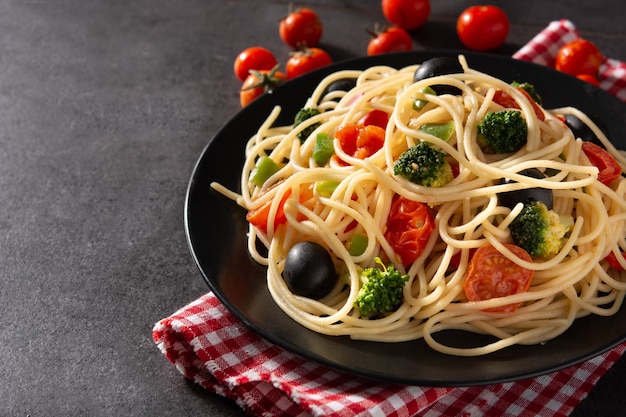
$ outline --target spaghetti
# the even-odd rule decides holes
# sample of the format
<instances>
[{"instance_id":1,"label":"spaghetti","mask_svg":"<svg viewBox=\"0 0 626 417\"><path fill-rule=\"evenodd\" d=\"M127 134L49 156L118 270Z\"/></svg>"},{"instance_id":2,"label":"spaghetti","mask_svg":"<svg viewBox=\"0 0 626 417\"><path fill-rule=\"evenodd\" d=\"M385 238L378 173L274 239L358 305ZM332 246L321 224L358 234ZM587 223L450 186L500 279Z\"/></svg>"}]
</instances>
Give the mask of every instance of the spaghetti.
<instances>
[{"instance_id":1,"label":"spaghetti","mask_svg":"<svg viewBox=\"0 0 626 417\"><path fill-rule=\"evenodd\" d=\"M619 311L626 293L626 277L623 268L610 267L605 258L626 250L626 180L621 177L608 186L598 181L598 171L582 150L582 143L562 121L564 114L574 114L586 123L623 168L626 161L589 117L574 108L539 109L518 89L501 80L474 70L459 56L463 72L414 82L413 75L418 65L398 69L379 65L365 70L338 71L323 79L303 106L320 112L296 126L273 126L281 108L276 107L247 144L239 194L215 183L211 186L251 212L264 208L267 219L263 227L250 226L247 246L253 259L267 267L267 285L275 301L286 314L308 329L328 335L348 335L355 339L388 342L398 342L423 338L430 347L445 354L468 356L483 355L516 344L539 344L560 335L578 318L591 314L610 315ZM498 205L498 193L537 187L553 191L553 211L562 216L572 216L573 222L559 252L547 258L521 259L507 248L512 241L509 227L522 208L522 203L510 208ZM490 244L519 267L534 271L529 290L479 301L469 301L463 289L474 250ZM281 275L289 248L300 241L316 241L330 253L340 278L329 294L318 300L292 294ZM416 259L405 266L385 234L393 199L398 196L426 204L433 213L434 232L429 235ZM528 127L527 143L519 151L508 154L488 154L477 143L477 123L489 112L503 110L493 97L501 90L514 100ZM375 258L382 258L410 277L403 290L403 301L394 311L375 317L362 317L354 304L362 284L362 270L375 266ZM343 149L337 137L333 141L334 155L320 166L313 157L319 134L332 138L341 127L356 124L375 109L389 115L381 148L362 158ZM440 187L425 187L394 174L393 167L403 151L422 141L443 152L458 170L451 181ZM469 347L453 346L439 341L436 333L451 329L489 335L494 338L483 345ZM260 157L269 157L277 168L259 186L250 181ZM453 133L443 140L418 128L431 123L450 123ZM356 86L348 91L325 93L332 82L346 78L356 78ZM461 94L428 94L428 87L437 84L457 86ZM349 245L356 234L366 237L361 253L351 253ZM543 178L533 178L519 173L532 167L552 174ZM516 303L521 305L514 313L497 312L499 308ZM297 135L306 129L313 131L301 141ZM267 254L256 249L259 241L267 248ZM320 184L331 187L321 192ZM503 184L502 177L513 180ZM421 99L422 108L414 106Z\"/></svg>"}]
</instances>

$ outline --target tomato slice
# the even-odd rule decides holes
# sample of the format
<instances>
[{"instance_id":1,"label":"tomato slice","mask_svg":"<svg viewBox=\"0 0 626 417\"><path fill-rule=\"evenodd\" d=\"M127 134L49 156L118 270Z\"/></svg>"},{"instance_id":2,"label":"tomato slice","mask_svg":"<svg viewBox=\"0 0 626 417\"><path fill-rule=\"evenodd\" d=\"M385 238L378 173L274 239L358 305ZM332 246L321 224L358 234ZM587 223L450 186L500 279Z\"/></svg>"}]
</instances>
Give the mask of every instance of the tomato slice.
<instances>
[{"instance_id":1,"label":"tomato slice","mask_svg":"<svg viewBox=\"0 0 626 417\"><path fill-rule=\"evenodd\" d=\"M267 233L269 216L270 211L273 200L269 200L260 207L249 211L246 216L246 220L254 226L265 233ZM292 196L292 190L288 189L278 205L274 219L274 230L281 224L285 224L287 220L284 208L285 203ZM314 196L312 186L302 184L300 188L300 194L299 201L304 202ZM279 183L269 188L266 192L280 184Z\"/></svg>"},{"instance_id":2,"label":"tomato slice","mask_svg":"<svg viewBox=\"0 0 626 417\"><path fill-rule=\"evenodd\" d=\"M493 101L502 106L506 108L511 108L520 109L520 107L516 101L508 94L502 90L497 90L494 95ZM545 115L543 111L540 107L528 93L524 89L515 87L516 89L526 96L526 97L531 104L537 118L542 121L545 121Z\"/></svg>"},{"instance_id":3,"label":"tomato slice","mask_svg":"<svg viewBox=\"0 0 626 417\"><path fill-rule=\"evenodd\" d=\"M591 142L583 142L582 149L585 154L592 164L599 169L598 180L607 186L622 174L622 168L611 154L599 146Z\"/></svg>"},{"instance_id":4,"label":"tomato slice","mask_svg":"<svg viewBox=\"0 0 626 417\"><path fill-rule=\"evenodd\" d=\"M366 126L361 124L348 124L338 128L335 132L334 137L338 139L341 149L347 154L360 159L364 159L372 155L383 147L385 136L385 130L379 126L371 124Z\"/></svg>"},{"instance_id":5,"label":"tomato slice","mask_svg":"<svg viewBox=\"0 0 626 417\"><path fill-rule=\"evenodd\" d=\"M428 208L425 204L397 195L393 199L389 215L387 219L386 226L385 237L395 252L400 258L404 267L407 267L415 261L422 253L434 229L434 220Z\"/></svg>"},{"instance_id":6,"label":"tomato slice","mask_svg":"<svg viewBox=\"0 0 626 417\"><path fill-rule=\"evenodd\" d=\"M470 262L467 275L464 284L464 290L469 301L481 301L526 292L530 285L534 271L520 266L513 262L503 255L491 244L477 249ZM491 312L510 313L514 312L520 307L521 303L514 303L506 305L487 309L483 311ZM513 244L504 244L511 252L521 259L531 262L531 256L523 249Z\"/></svg>"}]
</instances>

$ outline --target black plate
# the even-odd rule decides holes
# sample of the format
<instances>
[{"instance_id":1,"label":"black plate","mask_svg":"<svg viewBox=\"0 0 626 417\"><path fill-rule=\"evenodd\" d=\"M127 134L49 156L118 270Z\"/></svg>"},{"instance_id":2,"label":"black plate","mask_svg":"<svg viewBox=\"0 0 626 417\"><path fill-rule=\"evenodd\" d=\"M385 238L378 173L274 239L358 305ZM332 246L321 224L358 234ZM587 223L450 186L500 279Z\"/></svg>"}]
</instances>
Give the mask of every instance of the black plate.
<instances>
[{"instance_id":1,"label":"black plate","mask_svg":"<svg viewBox=\"0 0 626 417\"><path fill-rule=\"evenodd\" d=\"M429 386L466 386L510 381L543 374L570 366L599 354L626 340L626 308L622 308L617 315L607 318L594 316L580 319L563 335L543 345L511 347L485 356L469 358L449 356L433 351L421 340L392 344L349 340L348 336L334 337L318 334L299 325L282 312L273 301L266 287L265 269L250 259L247 250L245 212L234 203L209 188L209 184L216 180L231 189L238 190L244 145L277 103L284 109L278 124L290 124L297 110L301 108L317 83L328 73L341 69L359 69L382 64L399 68L418 63L435 56L456 55L453 51L440 52L415 52L363 58L337 64L293 80L249 105L223 126L203 152L193 172L188 190L185 211L185 227L192 254L209 287L227 308L253 330L275 344L304 357L340 370L379 380ZM546 108L573 105L587 113L601 118L619 148L626 149L626 105L607 93L581 81L550 69L500 56L464 52L469 66L507 81L531 81L542 95ZM482 336L448 331L443 337L456 343L472 343Z\"/></svg>"}]
</instances>

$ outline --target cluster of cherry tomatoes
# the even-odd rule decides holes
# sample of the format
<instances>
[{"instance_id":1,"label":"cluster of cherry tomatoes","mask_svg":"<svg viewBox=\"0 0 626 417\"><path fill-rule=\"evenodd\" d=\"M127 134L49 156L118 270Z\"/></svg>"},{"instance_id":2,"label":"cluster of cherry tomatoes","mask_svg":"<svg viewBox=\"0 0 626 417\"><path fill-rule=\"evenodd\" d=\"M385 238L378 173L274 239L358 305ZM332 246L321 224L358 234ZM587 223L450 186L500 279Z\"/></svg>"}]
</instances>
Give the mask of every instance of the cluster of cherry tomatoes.
<instances>
[{"instance_id":1,"label":"cluster of cherry tomatoes","mask_svg":"<svg viewBox=\"0 0 626 417\"><path fill-rule=\"evenodd\" d=\"M323 24L316 12L309 8L300 8L296 10L291 10L279 23L279 34L283 42L293 50L285 66L285 72L278 71L280 66L274 54L269 50L260 46L249 47L242 51L236 58L234 64L235 75L243 82L240 92L240 103L242 108L255 98L272 89L284 81L332 63L330 55L322 49L317 47L322 36L323 30Z\"/></svg>"},{"instance_id":2,"label":"cluster of cherry tomatoes","mask_svg":"<svg viewBox=\"0 0 626 417\"><path fill-rule=\"evenodd\" d=\"M279 34L284 43L293 49L285 66L285 72L279 71L279 64L271 51L259 46L248 48L240 53L235 62L235 74L243 83L240 95L240 101L242 106L284 81L332 63L332 59L327 52L317 47L322 35L323 27L321 20L315 12L309 8L302 8L295 10L290 10L287 16L280 21ZM389 26L375 28L369 32L371 38L367 46L367 56L393 52L410 51L413 47L413 41L409 31L419 28L427 22L431 11L430 0L381 0L382 12ZM462 43L469 49L483 51L495 49L504 43L509 31L509 18L502 9L491 5L469 7L460 14L457 23L457 34Z\"/></svg>"},{"instance_id":3,"label":"cluster of cherry tomatoes","mask_svg":"<svg viewBox=\"0 0 626 417\"><path fill-rule=\"evenodd\" d=\"M284 43L293 49L285 66L285 71L281 72L276 58L271 51L259 46L248 48L240 53L234 64L235 74L243 83L240 95L240 101L242 106L284 81L332 63L330 55L318 47L323 31L323 24L316 12L309 8L292 9L280 22L279 33ZM431 11L430 0L381 0L382 12L389 26L376 28L370 32L371 38L367 47L367 54L370 55L411 50L414 45L409 31L419 28L427 22ZM459 39L468 50L487 51L495 49L502 45L508 36L510 23L507 14L499 7L492 5L476 5L463 10L457 18L456 31ZM597 85L597 72L604 59L601 53L591 42L581 39L562 47L556 60L556 69L573 75Z\"/></svg>"},{"instance_id":4,"label":"cluster of cherry tomatoes","mask_svg":"<svg viewBox=\"0 0 626 417\"><path fill-rule=\"evenodd\" d=\"M332 63L332 59L326 51L317 47L323 32L323 24L316 12L309 8L292 9L279 23L279 34L284 43L293 49L286 63L284 72L279 70L280 66L274 54L266 48L259 46L248 47L238 55L234 64L234 73L243 83L240 92L240 102L242 107L247 105L250 101L275 87L284 81ZM367 55L412 50L412 40L407 31L420 27L426 22L430 14L430 0L381 0L382 11L391 27L377 28L370 32L372 36L367 49Z\"/></svg>"}]
</instances>

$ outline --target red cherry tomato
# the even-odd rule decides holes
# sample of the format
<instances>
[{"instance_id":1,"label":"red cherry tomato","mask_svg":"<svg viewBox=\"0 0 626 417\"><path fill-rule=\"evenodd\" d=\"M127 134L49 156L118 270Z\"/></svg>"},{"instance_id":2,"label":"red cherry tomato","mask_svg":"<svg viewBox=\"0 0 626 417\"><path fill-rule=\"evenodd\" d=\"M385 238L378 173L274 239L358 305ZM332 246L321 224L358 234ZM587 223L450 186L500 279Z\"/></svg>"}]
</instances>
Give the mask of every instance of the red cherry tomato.
<instances>
[{"instance_id":1,"label":"red cherry tomato","mask_svg":"<svg viewBox=\"0 0 626 417\"><path fill-rule=\"evenodd\" d=\"M347 154L356 158L364 159L372 155L383 147L385 136L385 130L379 126L371 125L366 126L358 124L348 124L338 128L333 135L339 142L341 149Z\"/></svg>"},{"instance_id":2,"label":"red cherry tomato","mask_svg":"<svg viewBox=\"0 0 626 417\"><path fill-rule=\"evenodd\" d=\"M582 142L582 150L593 165L599 169L598 180L599 181L608 186L611 182L620 176L622 172L622 168L611 154L599 146L591 142Z\"/></svg>"},{"instance_id":3,"label":"red cherry tomato","mask_svg":"<svg viewBox=\"0 0 626 417\"><path fill-rule=\"evenodd\" d=\"M493 100L496 103L506 108L511 108L520 109L520 107L513 97L508 94L502 90L497 90L494 95ZM545 115L543 111L540 107L525 90L521 88L517 88L521 93L525 95L528 100L531 104L536 115L539 120L544 121L545 119Z\"/></svg>"},{"instance_id":4,"label":"red cherry tomato","mask_svg":"<svg viewBox=\"0 0 626 417\"><path fill-rule=\"evenodd\" d=\"M434 229L434 220L428 208L425 204L397 195L393 199L389 215L386 222L386 230L384 235L394 251L400 258L404 267L407 267L415 261L422 253Z\"/></svg>"},{"instance_id":5,"label":"red cherry tomato","mask_svg":"<svg viewBox=\"0 0 626 417\"><path fill-rule=\"evenodd\" d=\"M386 129L389 117L385 111L379 110L372 110L361 118L358 123L365 126L369 125L373 125L378 126L384 129Z\"/></svg>"},{"instance_id":6,"label":"red cherry tomato","mask_svg":"<svg viewBox=\"0 0 626 417\"><path fill-rule=\"evenodd\" d=\"M413 46L411 37L404 29L397 27L391 27L379 32L372 33L372 38L368 44L367 53L369 56L393 52L410 51Z\"/></svg>"},{"instance_id":7,"label":"red cherry tomato","mask_svg":"<svg viewBox=\"0 0 626 417\"><path fill-rule=\"evenodd\" d=\"M286 64L286 70L287 78L290 79L319 68L331 64L332 60L329 54L320 48L304 48L296 52L292 53Z\"/></svg>"},{"instance_id":8,"label":"red cherry tomato","mask_svg":"<svg viewBox=\"0 0 626 417\"><path fill-rule=\"evenodd\" d=\"M534 271L522 267L513 262L503 255L494 246L488 245L477 249L470 262L464 284L464 290L469 301L480 301L526 292L530 285ZM510 251L522 260L531 262L531 256L523 249L513 244L504 244ZM490 312L512 313L518 309L521 303L515 303L484 310Z\"/></svg>"},{"instance_id":9,"label":"red cherry tomato","mask_svg":"<svg viewBox=\"0 0 626 417\"><path fill-rule=\"evenodd\" d=\"M250 73L250 70L270 70L277 65L277 60L272 52L265 48L257 46L253 46L242 51L236 58L234 64L234 73L243 83Z\"/></svg>"},{"instance_id":10,"label":"red cherry tomato","mask_svg":"<svg viewBox=\"0 0 626 417\"><path fill-rule=\"evenodd\" d=\"M258 71L253 70L248 76L243 83L240 92L240 101L241 107L244 107L256 98L271 90L286 80L286 76L284 73L277 71L275 66L275 69Z\"/></svg>"},{"instance_id":11,"label":"red cherry tomato","mask_svg":"<svg viewBox=\"0 0 626 417\"><path fill-rule=\"evenodd\" d=\"M593 85L598 86L599 86L599 81L597 77L592 75L586 74L577 74L576 77Z\"/></svg>"},{"instance_id":12,"label":"red cherry tomato","mask_svg":"<svg viewBox=\"0 0 626 417\"><path fill-rule=\"evenodd\" d=\"M270 200L258 208L249 211L246 216L246 220L254 226L265 233L267 233L269 216L270 211L273 200ZM280 202L274 218L274 230L280 225L286 223L287 219L284 210L284 206L287 200L292 196L292 190L287 190ZM305 202L314 196L313 189L309 186L304 184L300 186L300 191L299 202ZM281 183L278 183L264 192L267 192Z\"/></svg>"},{"instance_id":13,"label":"red cherry tomato","mask_svg":"<svg viewBox=\"0 0 626 417\"><path fill-rule=\"evenodd\" d=\"M507 15L503 10L498 7L490 5L483 5L479 6L472 6L464 10L460 15L457 21L457 33L462 43L469 49L480 51L492 50L503 44L507 37L509 32L509 20Z\"/></svg>"},{"instance_id":14,"label":"red cherry tomato","mask_svg":"<svg viewBox=\"0 0 626 417\"><path fill-rule=\"evenodd\" d=\"M555 64L556 69L574 76L585 74L595 76L604 60L603 56L599 49L591 42L584 39L577 39L562 46L557 53Z\"/></svg>"},{"instance_id":15,"label":"red cherry tomato","mask_svg":"<svg viewBox=\"0 0 626 417\"><path fill-rule=\"evenodd\" d=\"M382 0L382 10L388 22L394 25L407 30L415 29L421 26L427 21L430 14L430 0Z\"/></svg>"},{"instance_id":16,"label":"red cherry tomato","mask_svg":"<svg viewBox=\"0 0 626 417\"><path fill-rule=\"evenodd\" d=\"M246 216L246 220L254 226L265 233L267 233L268 223L271 206L273 200L270 200L260 207L249 211ZM280 225L286 223L286 216L284 210L284 204L291 195L291 190L288 190L279 204L274 219L274 230Z\"/></svg>"},{"instance_id":17,"label":"red cherry tomato","mask_svg":"<svg viewBox=\"0 0 626 417\"><path fill-rule=\"evenodd\" d=\"M302 46L309 47L313 47L317 46L322 36L323 30L323 25L318 15L312 9L306 8L301 8L289 13L286 17L282 19L279 25L279 33L282 41L296 50Z\"/></svg>"}]
</instances>

